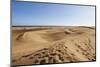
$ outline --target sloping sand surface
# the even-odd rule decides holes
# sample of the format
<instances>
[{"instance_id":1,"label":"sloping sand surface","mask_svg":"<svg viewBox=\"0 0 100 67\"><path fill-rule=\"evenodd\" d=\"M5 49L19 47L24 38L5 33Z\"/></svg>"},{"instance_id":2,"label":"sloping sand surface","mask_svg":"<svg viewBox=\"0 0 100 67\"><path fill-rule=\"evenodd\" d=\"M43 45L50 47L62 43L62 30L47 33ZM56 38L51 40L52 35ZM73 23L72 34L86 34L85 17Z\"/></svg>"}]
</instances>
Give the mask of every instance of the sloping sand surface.
<instances>
[{"instance_id":1,"label":"sloping sand surface","mask_svg":"<svg viewBox=\"0 0 100 67\"><path fill-rule=\"evenodd\" d=\"M68 27L70 28L64 27L56 27L54 28L50 27L52 28L43 29L39 28L38 30L38 28L34 29L23 29L21 28L19 29L12 27L12 61L13 65L24 65L35 64L39 64L56 63L72 62L83 61L94 61L96 60L95 49L95 27L90 27L81 26L77 27Z\"/></svg>"}]
</instances>

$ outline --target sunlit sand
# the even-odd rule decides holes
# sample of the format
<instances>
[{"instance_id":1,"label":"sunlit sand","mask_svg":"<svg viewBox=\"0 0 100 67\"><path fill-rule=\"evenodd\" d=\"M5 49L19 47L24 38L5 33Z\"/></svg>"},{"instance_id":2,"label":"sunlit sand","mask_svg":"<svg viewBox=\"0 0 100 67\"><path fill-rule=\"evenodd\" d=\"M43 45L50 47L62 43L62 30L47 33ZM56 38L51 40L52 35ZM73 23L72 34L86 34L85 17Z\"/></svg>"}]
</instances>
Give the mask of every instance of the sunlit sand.
<instances>
[{"instance_id":1,"label":"sunlit sand","mask_svg":"<svg viewBox=\"0 0 100 67\"><path fill-rule=\"evenodd\" d=\"M85 61L94 61L96 60L95 49L95 27L91 26L90 27L82 26L69 26L67 27L12 27L12 64L15 65L25 65L36 64L40 64L57 63L72 62Z\"/></svg>"}]
</instances>

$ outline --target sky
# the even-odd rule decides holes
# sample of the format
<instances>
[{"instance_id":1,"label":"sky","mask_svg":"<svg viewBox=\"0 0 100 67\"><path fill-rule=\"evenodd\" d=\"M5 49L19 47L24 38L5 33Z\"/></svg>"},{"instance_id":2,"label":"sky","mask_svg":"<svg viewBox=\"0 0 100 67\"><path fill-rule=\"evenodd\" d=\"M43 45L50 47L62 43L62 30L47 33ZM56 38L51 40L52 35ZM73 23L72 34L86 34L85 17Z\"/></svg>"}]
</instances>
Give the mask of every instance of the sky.
<instances>
[{"instance_id":1,"label":"sky","mask_svg":"<svg viewBox=\"0 0 100 67\"><path fill-rule=\"evenodd\" d=\"M67 5L61 4L56 4L44 3L28 2L17 2L19 1L15 2L16 1L12 0L12 25L15 26L19 26L17 25L22 26L24 25L27 26L31 25L36 26L76 26L74 25L79 26L94 26L95 24L95 7L93 6L83 6L75 5L71 5L65 4Z\"/></svg>"}]
</instances>

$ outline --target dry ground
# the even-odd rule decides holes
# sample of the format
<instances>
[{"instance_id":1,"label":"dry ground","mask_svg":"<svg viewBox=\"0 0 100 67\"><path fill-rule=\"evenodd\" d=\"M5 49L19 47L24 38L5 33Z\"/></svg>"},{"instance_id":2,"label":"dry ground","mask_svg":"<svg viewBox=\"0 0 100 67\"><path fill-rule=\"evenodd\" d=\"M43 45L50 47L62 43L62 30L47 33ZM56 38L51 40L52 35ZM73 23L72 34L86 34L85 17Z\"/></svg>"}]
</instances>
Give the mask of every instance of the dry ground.
<instances>
[{"instance_id":1,"label":"dry ground","mask_svg":"<svg viewBox=\"0 0 100 67\"><path fill-rule=\"evenodd\" d=\"M88 27L82 26L78 26L76 27L57 27L51 28L53 27L45 28L39 28L25 29L19 28L19 29L12 27L12 64L15 65L23 65L34 64L38 64L55 63L60 63L69 62L86 61L92 61L96 60L95 49L95 27Z\"/></svg>"}]
</instances>

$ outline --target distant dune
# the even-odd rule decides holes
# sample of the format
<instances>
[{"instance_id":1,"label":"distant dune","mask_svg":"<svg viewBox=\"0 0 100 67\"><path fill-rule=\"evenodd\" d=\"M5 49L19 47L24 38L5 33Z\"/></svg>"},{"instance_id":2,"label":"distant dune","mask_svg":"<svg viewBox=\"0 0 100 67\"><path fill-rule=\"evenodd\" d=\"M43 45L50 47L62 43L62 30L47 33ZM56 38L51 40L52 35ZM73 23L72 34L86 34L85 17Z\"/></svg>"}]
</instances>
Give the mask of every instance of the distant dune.
<instances>
[{"instance_id":1,"label":"distant dune","mask_svg":"<svg viewBox=\"0 0 100 67\"><path fill-rule=\"evenodd\" d=\"M95 49L95 27L91 26L93 27L79 26L75 27L71 26L73 27L46 27L42 28L42 27L33 28L27 27L28 28L22 27L12 27L12 65L25 65L36 64L40 64L57 63L71 62L88 61L94 61L96 60Z\"/></svg>"}]
</instances>

